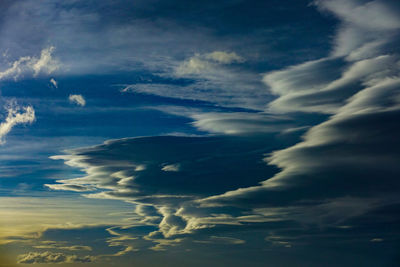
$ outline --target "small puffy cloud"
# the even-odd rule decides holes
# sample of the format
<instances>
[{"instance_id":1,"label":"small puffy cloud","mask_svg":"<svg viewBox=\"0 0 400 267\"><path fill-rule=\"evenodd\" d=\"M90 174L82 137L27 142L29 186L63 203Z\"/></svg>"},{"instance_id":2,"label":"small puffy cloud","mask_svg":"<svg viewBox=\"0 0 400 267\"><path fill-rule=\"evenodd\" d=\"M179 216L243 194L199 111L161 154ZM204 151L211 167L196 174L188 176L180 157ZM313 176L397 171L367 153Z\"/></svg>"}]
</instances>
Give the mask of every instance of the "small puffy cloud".
<instances>
[{"instance_id":1,"label":"small puffy cloud","mask_svg":"<svg viewBox=\"0 0 400 267\"><path fill-rule=\"evenodd\" d=\"M51 77L50 82L55 88L58 88L58 82L53 78L52 79Z\"/></svg>"},{"instance_id":2,"label":"small puffy cloud","mask_svg":"<svg viewBox=\"0 0 400 267\"><path fill-rule=\"evenodd\" d=\"M69 96L69 101L72 103L74 103L80 106L85 106L86 104L86 102L83 96L79 94L72 94L70 95Z\"/></svg>"},{"instance_id":3,"label":"small puffy cloud","mask_svg":"<svg viewBox=\"0 0 400 267\"><path fill-rule=\"evenodd\" d=\"M60 263L86 263L93 262L95 258L92 256L85 256L69 255L62 253L55 253L47 251L45 252L30 252L26 254L23 254L18 257L19 258L18 263L25 264L39 264Z\"/></svg>"},{"instance_id":4,"label":"small puffy cloud","mask_svg":"<svg viewBox=\"0 0 400 267\"><path fill-rule=\"evenodd\" d=\"M168 172L178 172L180 169L180 164L167 164L169 165L164 165L161 170Z\"/></svg>"},{"instance_id":5,"label":"small puffy cloud","mask_svg":"<svg viewBox=\"0 0 400 267\"><path fill-rule=\"evenodd\" d=\"M35 119L35 112L33 108L34 107L29 106L25 107L20 107L13 103L12 102L8 108L7 106L7 110L8 114L5 120L5 121L0 124L0 144L5 142L4 139L6 135L10 132L12 128L18 124L23 124L32 123Z\"/></svg>"}]
</instances>

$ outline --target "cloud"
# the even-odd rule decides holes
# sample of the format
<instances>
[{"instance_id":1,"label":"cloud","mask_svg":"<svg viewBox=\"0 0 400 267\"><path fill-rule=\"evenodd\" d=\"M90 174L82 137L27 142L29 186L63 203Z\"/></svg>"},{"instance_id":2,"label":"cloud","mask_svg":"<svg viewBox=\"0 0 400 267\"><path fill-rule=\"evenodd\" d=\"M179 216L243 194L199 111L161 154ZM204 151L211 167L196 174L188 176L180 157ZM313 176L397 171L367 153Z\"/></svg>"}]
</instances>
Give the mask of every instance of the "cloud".
<instances>
[{"instance_id":1,"label":"cloud","mask_svg":"<svg viewBox=\"0 0 400 267\"><path fill-rule=\"evenodd\" d=\"M400 188L397 177L400 170L397 165L399 144L396 137L400 130L395 119L400 113L399 96L399 51L393 48L393 37L375 34L377 30L390 31L398 27L392 13L396 11L389 2L372 1L360 6L357 1L318 1L316 5L325 7L342 19L343 27L361 24L358 20L370 19L368 23L360 29L351 28L361 35L366 31L372 31L374 41L384 42L386 46L375 47L370 51L359 43L344 54L334 52L331 56L289 67L283 70L267 73L264 77L264 81L278 98L269 104L269 111L274 112L306 112L323 113L331 115L326 120L310 128L304 135L301 142L282 150L273 151L265 160L269 164L277 166L281 171L263 181L260 185L234 190L218 196L214 196L198 201L205 206L221 206L254 207L254 213L263 206L268 206L261 215L265 217L286 219L305 223L302 218L307 218L307 224L336 225L349 221L354 217L362 217L376 210L384 210L386 206L399 205L400 200L396 196ZM355 12L341 10L346 5ZM337 38L341 38L343 28L339 28ZM361 11L367 14L364 16L354 15ZM380 19L390 17L388 24ZM378 224L379 218L374 218L373 222ZM352 56L357 49L358 57Z\"/></svg>"},{"instance_id":2,"label":"cloud","mask_svg":"<svg viewBox=\"0 0 400 267\"><path fill-rule=\"evenodd\" d=\"M320 9L330 12L341 20L330 56L298 64L264 74L263 81L277 98L266 106L269 93L259 93L259 86L245 85L254 74L237 70L240 60L229 59L228 53L211 56L207 53L186 57L174 67L175 73L166 76L189 79L192 84L175 85L170 83L142 83L129 85L123 90L156 95L206 101L222 105L255 108L257 112L188 112L183 115L193 119L193 125L201 130L224 135L208 137L186 137L166 136L118 139L108 141L100 145L67 151L62 155L51 157L86 172L82 177L57 180L50 188L57 190L80 188L93 188L98 191L83 195L94 199L117 199L137 205L136 212L140 218L134 223L152 227L145 233L138 234L142 239L157 244L151 249L162 250L169 246L176 246L197 235L223 237L226 232L244 235L233 240L221 238L223 242L246 240L248 231L258 229L268 244L276 249L285 249L299 245L307 246L318 240L326 244L339 240L344 243L360 242L364 245L377 236L385 240L396 232L392 227L400 219L396 211L400 204L399 193L399 144L400 89L399 55L393 30L397 29L397 19L391 14L397 10L387 1L315 1ZM292 124L293 113L299 114L306 113L319 114L322 119L313 121L313 126ZM301 139L285 141L284 137L274 135L278 130L307 129ZM129 247L119 235L115 242ZM179 164L179 171L164 171L177 169L174 164ZM346 229L358 229L350 234ZM390 19L386 22L382 20L386 16Z\"/></svg>"},{"instance_id":3,"label":"cloud","mask_svg":"<svg viewBox=\"0 0 400 267\"><path fill-rule=\"evenodd\" d=\"M334 0L317 0L313 2L322 10L331 12L339 18L344 23L353 24L366 29L374 31L377 30L395 30L400 28L400 20L396 12L397 10L392 8L388 1L356 1Z\"/></svg>"},{"instance_id":4,"label":"cloud","mask_svg":"<svg viewBox=\"0 0 400 267\"><path fill-rule=\"evenodd\" d=\"M53 236L46 238L46 230L52 231L52 229L63 231L70 229L85 229L92 227L115 225L123 226L130 223L125 219L131 216L126 213L132 210L132 207L124 207L115 203L103 203L102 209L98 209L98 204L86 199L78 198L66 198L58 197L54 198L36 197L12 197L2 197L0 201L4 204L0 209L0 224L2 225L0 235L0 244L16 243L21 242L31 242L28 244L46 246L69 247L69 250L81 248L86 251L81 245L68 245L77 241L72 240L67 240L70 242L62 243L62 240L67 236L63 236L55 241L48 241L48 239L53 239ZM84 241L89 243L89 240Z\"/></svg>"},{"instance_id":5,"label":"cloud","mask_svg":"<svg viewBox=\"0 0 400 267\"><path fill-rule=\"evenodd\" d=\"M86 104L86 102L82 95L78 94L72 94L70 95L69 96L69 101L72 103L74 103L80 106L85 106Z\"/></svg>"},{"instance_id":6,"label":"cloud","mask_svg":"<svg viewBox=\"0 0 400 267\"><path fill-rule=\"evenodd\" d=\"M229 113L217 112L211 113L199 113L191 115L191 118L194 119L193 126L200 130L213 133L233 135L254 134L280 132L286 128L290 128L294 122L293 120L287 117L273 115L262 113L231 112Z\"/></svg>"},{"instance_id":7,"label":"cloud","mask_svg":"<svg viewBox=\"0 0 400 267\"><path fill-rule=\"evenodd\" d=\"M166 164L168 165L164 165L161 170L169 172L178 172L180 169L180 164Z\"/></svg>"},{"instance_id":8,"label":"cloud","mask_svg":"<svg viewBox=\"0 0 400 267\"><path fill-rule=\"evenodd\" d=\"M52 58L52 53L54 52L55 48L54 46L50 46L50 47L43 49L41 52L40 58L36 59L35 59L31 62L33 71L34 71L34 76L36 76L43 72L47 74L50 74L59 69L60 65L58 61Z\"/></svg>"},{"instance_id":9,"label":"cloud","mask_svg":"<svg viewBox=\"0 0 400 267\"><path fill-rule=\"evenodd\" d=\"M58 88L58 82L53 78L52 79L51 77L50 82L55 88Z\"/></svg>"},{"instance_id":10,"label":"cloud","mask_svg":"<svg viewBox=\"0 0 400 267\"><path fill-rule=\"evenodd\" d=\"M204 55L204 58L214 61L220 64L229 64L237 62L237 63L241 63L245 61L245 59L234 52L217 51L213 51L215 52L208 53Z\"/></svg>"},{"instance_id":11,"label":"cloud","mask_svg":"<svg viewBox=\"0 0 400 267\"><path fill-rule=\"evenodd\" d=\"M250 138L238 137L182 137L168 136L120 139L108 141L103 145L70 151L65 155L53 157L53 159L64 159L68 165L82 169L86 172L86 176L72 179L57 180L57 184L47 186L55 190L75 190L74 185L99 189L96 193L88 193L84 195L89 198L106 199L117 199L138 205L135 212L142 218L135 223L154 226L153 234L145 234L148 240L160 244L153 249L161 249L168 245L176 245L179 241L172 241L197 230L224 224L238 224L238 220L232 216L221 214L217 211L199 212L197 208L193 208L193 213L189 212L192 201L203 197L225 192L230 188L241 186L255 185L268 173L272 174L275 170L266 165L262 160L264 154L274 150L271 146L272 136L263 135ZM145 165L144 169L136 170L138 166ZM248 179L242 179L245 175ZM277 144L272 142L273 147Z\"/></svg>"},{"instance_id":12,"label":"cloud","mask_svg":"<svg viewBox=\"0 0 400 267\"><path fill-rule=\"evenodd\" d=\"M265 75L264 81L270 87L272 92L280 97L269 104L269 111L286 112L314 112L332 114L336 113L344 104L347 99L363 88L363 85L367 85L378 81L385 77L397 76L399 73L398 69L394 68L398 63L398 56L383 55L358 61L343 69L342 73L338 78L336 73L344 67L337 64L342 61L339 59L325 59L321 61L310 62L286 69ZM322 82L316 80L328 75L332 75L331 80ZM303 83L305 86L303 91L302 88ZM328 65L328 69L323 67Z\"/></svg>"},{"instance_id":13,"label":"cloud","mask_svg":"<svg viewBox=\"0 0 400 267\"><path fill-rule=\"evenodd\" d=\"M332 55L337 56L346 56L350 59L358 53L357 59L361 59L366 55L373 55L382 49L375 49L393 40L393 33L400 28L400 21L398 16L399 8L395 2L389 1L360 1L330 0L318 0L313 3L321 10L333 14L340 20L341 24L338 29L335 41L335 46Z\"/></svg>"},{"instance_id":14,"label":"cloud","mask_svg":"<svg viewBox=\"0 0 400 267\"><path fill-rule=\"evenodd\" d=\"M87 172L87 176L74 179L56 180L61 184L68 185L93 186L97 188L112 190L105 195L124 198L141 199L146 203L147 196L150 202L159 200L168 201L168 197L176 200L182 198L181 202L187 197L191 198L196 195L211 194L208 184L227 171L221 168L230 162L234 162L239 159L241 153L247 153L248 157L245 161L249 165L245 168L235 165L229 170L230 181L224 181L214 185L213 189L222 192L238 183L248 184L258 183L253 180L242 181L240 177L247 172L250 167L255 174L263 169L268 172L268 167L260 161L263 157L263 153L270 151L269 140L263 140L264 137L254 137L250 139L238 137L221 138L217 137L188 137L160 136L158 137L130 138L108 141L102 145L75 150L67 151L66 155L53 156L52 159L64 159L68 165L83 169ZM163 171L161 166L175 165L167 162L179 162L179 171ZM240 153L236 150L238 140L242 140ZM194 155L190 156L187 151L197 151ZM220 166L213 171L209 170L211 166ZM263 144L264 149L259 149L259 144ZM145 168L136 169L139 166L145 166ZM127 182L119 183L122 179ZM203 183L199 182L200 176ZM223 163L218 159L224 159Z\"/></svg>"},{"instance_id":15,"label":"cloud","mask_svg":"<svg viewBox=\"0 0 400 267\"><path fill-rule=\"evenodd\" d=\"M0 80L11 78L15 80L19 78L21 75L32 74L33 78L41 74L45 74L47 75L52 73L59 69L61 65L59 61L53 58L52 55L56 47L50 46L51 47L44 48L41 52L40 57L35 57L27 56L21 57L17 60L9 64L10 67L0 72Z\"/></svg>"},{"instance_id":16,"label":"cloud","mask_svg":"<svg viewBox=\"0 0 400 267\"><path fill-rule=\"evenodd\" d=\"M334 114L344 105L346 100L365 87L386 77L396 77L400 74L398 70L399 58L397 46L398 37L395 33L400 27L400 22L398 18L399 6L389 1L362 1L322 0L313 2L322 11L331 13L339 19L339 26L334 40L334 46L330 56L289 67L283 70L268 73L264 76L263 80L273 94L279 97L270 103L268 110L272 112L312 112Z\"/></svg>"},{"instance_id":17,"label":"cloud","mask_svg":"<svg viewBox=\"0 0 400 267\"><path fill-rule=\"evenodd\" d=\"M92 262L94 261L94 257L90 256L83 256L83 257L75 255L67 255L63 253L55 253L47 251L45 252L28 252L30 253L20 255L19 258L18 263L23 264L41 264L46 263L44 264L53 263L87 263Z\"/></svg>"},{"instance_id":18,"label":"cloud","mask_svg":"<svg viewBox=\"0 0 400 267\"><path fill-rule=\"evenodd\" d=\"M191 75L196 75L211 76L213 72L217 72L219 65L229 64L236 63L241 63L245 61L244 59L233 52L230 53L222 51L214 51L214 52L203 54L197 54L193 56L179 64L175 71L176 75L180 76Z\"/></svg>"},{"instance_id":19,"label":"cloud","mask_svg":"<svg viewBox=\"0 0 400 267\"><path fill-rule=\"evenodd\" d=\"M154 82L150 81L145 83L141 82L124 86L121 91L125 92L150 94L165 97L210 102L220 106L245 108L259 110L263 110L267 101L271 98L270 94L265 90L264 85L260 82L258 73L255 73L232 63L243 63L244 59L233 52L214 51L214 52L202 54L196 54L182 61L176 63L172 69L161 75L165 81Z\"/></svg>"},{"instance_id":20,"label":"cloud","mask_svg":"<svg viewBox=\"0 0 400 267\"><path fill-rule=\"evenodd\" d=\"M239 239L230 237L218 236L212 236L208 239L210 240L202 240L196 241L194 242L203 243L207 243L205 244L211 243L215 244L234 245L238 245L245 244L246 242L246 241Z\"/></svg>"},{"instance_id":21,"label":"cloud","mask_svg":"<svg viewBox=\"0 0 400 267\"><path fill-rule=\"evenodd\" d=\"M226 109L214 108L208 108L204 110L200 108L191 108L175 106L159 106L150 108L169 114L176 116L181 116L189 118L193 120L190 124L198 130L214 134L239 135L252 135L285 132L295 132L295 130L289 131L289 129L303 127L305 126L296 126L301 124L299 119L288 115L267 113L263 112L251 112L227 111Z\"/></svg>"},{"instance_id":22,"label":"cloud","mask_svg":"<svg viewBox=\"0 0 400 267\"><path fill-rule=\"evenodd\" d=\"M71 191L80 192L94 191L95 189L91 187L81 185L77 185L69 184L71 185L57 184L45 184L43 185L53 190L67 190Z\"/></svg>"},{"instance_id":23,"label":"cloud","mask_svg":"<svg viewBox=\"0 0 400 267\"><path fill-rule=\"evenodd\" d=\"M42 244L33 246L34 248L41 249L56 249L60 250L77 251L92 251L92 249L90 246L76 245L71 246L67 246L61 242L51 241L41 241Z\"/></svg>"},{"instance_id":24,"label":"cloud","mask_svg":"<svg viewBox=\"0 0 400 267\"><path fill-rule=\"evenodd\" d=\"M0 143L4 144L5 140L4 139L7 134L11 131L13 127L19 124L24 124L33 123L35 119L35 113L34 109L30 106L24 107L17 106L15 103L11 103L6 109L8 114L7 114L5 121L0 124Z\"/></svg>"}]
</instances>

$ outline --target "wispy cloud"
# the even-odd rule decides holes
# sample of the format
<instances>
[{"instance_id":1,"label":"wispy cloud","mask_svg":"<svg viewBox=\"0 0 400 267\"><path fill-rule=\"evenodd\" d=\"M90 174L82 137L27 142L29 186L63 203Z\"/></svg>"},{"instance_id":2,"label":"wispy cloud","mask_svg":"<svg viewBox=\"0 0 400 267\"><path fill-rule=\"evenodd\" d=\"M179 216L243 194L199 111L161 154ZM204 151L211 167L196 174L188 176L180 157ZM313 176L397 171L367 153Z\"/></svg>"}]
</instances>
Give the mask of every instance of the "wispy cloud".
<instances>
[{"instance_id":1,"label":"wispy cloud","mask_svg":"<svg viewBox=\"0 0 400 267\"><path fill-rule=\"evenodd\" d=\"M142 238L159 244L152 249L164 249L166 245L177 245L190 236L202 231L230 226L248 228L275 223L274 232L286 232L288 224L297 231L290 240L275 234L268 235L265 241L274 246L286 248L294 246L297 239L302 239L307 227L313 229L317 225L323 232L338 228L351 222L355 225L363 226L362 220L355 220L386 207L399 204L398 193L400 186L397 178L399 171L399 128L397 123L400 110L399 93L399 56L395 46L397 37L391 32L399 28L390 3L373 1L363 4L358 1L315 1L320 9L330 12L339 18L341 25L334 39L334 46L329 56L264 74L263 81L277 98L267 105L267 93L258 94L258 87L247 90L237 78L244 74L233 65L243 62L234 55L206 53L186 58L176 66L174 75L192 79L194 85L148 84L137 84L126 86L125 91L144 92L152 94L208 101L222 105L236 105L240 107L258 107L257 112L188 112L183 115L194 119L193 125L199 129L226 135L213 138L165 137L129 138L109 141L102 145L70 151L64 156L54 157L87 172L84 177L56 181L61 185L77 185L97 188L101 192L84 195L91 198L118 199L148 207L148 209L138 208L138 215L143 216L141 223L158 227ZM285 117L271 113L322 113L324 120L307 129L300 142L292 143L285 149L273 146L274 140L270 133L279 129L277 117L285 121ZM180 163L179 171L164 171L159 167L168 165ZM382 220L369 217L369 223L380 225ZM341 39L348 31L355 33L351 39ZM259 135L233 137L241 133L258 133ZM145 165L145 170L138 172L135 167ZM254 100L263 105L246 105ZM371 232L366 232L366 243L370 240ZM354 12L342 10L341 3ZM294 127L289 123L281 131ZM360 18L360 11L367 18ZM389 17L388 22L380 20Z\"/></svg>"},{"instance_id":2,"label":"wispy cloud","mask_svg":"<svg viewBox=\"0 0 400 267\"><path fill-rule=\"evenodd\" d=\"M241 67L241 63L245 62L245 59L233 52L217 51L201 54L196 54L182 61L177 61L171 69L163 72L160 76L177 81L182 80L190 80L182 84L167 82L151 82L126 85L121 91L126 92L142 93L155 95L165 97L210 102L219 106L238 107L259 110L263 110L266 102L271 98L270 94L260 80L258 74Z\"/></svg>"},{"instance_id":3,"label":"wispy cloud","mask_svg":"<svg viewBox=\"0 0 400 267\"><path fill-rule=\"evenodd\" d=\"M21 76L30 74L35 77L41 74L50 74L54 72L60 68L61 64L57 59L53 58L52 54L54 53L55 47L51 46L42 50L39 57L35 57L27 56L21 57L17 60L8 64L11 66L4 70L0 71L0 80L12 78L16 80Z\"/></svg>"},{"instance_id":4,"label":"wispy cloud","mask_svg":"<svg viewBox=\"0 0 400 267\"><path fill-rule=\"evenodd\" d=\"M21 107L14 103L10 103L8 107L6 107L7 112L7 116L5 120L1 123L0 124L0 144L4 144L5 140L5 136L11 131L13 127L19 124L24 124L33 123L35 119L35 113L34 109L30 106L25 107Z\"/></svg>"}]
</instances>

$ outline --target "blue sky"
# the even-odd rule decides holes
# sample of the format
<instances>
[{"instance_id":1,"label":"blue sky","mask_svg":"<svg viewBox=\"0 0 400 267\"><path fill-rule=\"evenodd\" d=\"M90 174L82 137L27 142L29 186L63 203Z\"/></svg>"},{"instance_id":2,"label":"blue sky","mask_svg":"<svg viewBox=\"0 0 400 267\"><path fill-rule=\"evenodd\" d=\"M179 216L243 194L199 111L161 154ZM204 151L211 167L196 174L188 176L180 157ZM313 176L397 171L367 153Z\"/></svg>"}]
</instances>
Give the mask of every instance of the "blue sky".
<instances>
[{"instance_id":1,"label":"blue sky","mask_svg":"<svg viewBox=\"0 0 400 267\"><path fill-rule=\"evenodd\" d=\"M400 4L396 1L385 0L245 1L241 0L219 1L136 1L22 0L0 1L0 266L222 266L395 266L400 260L399 173L400 58L399 54Z\"/></svg>"}]
</instances>

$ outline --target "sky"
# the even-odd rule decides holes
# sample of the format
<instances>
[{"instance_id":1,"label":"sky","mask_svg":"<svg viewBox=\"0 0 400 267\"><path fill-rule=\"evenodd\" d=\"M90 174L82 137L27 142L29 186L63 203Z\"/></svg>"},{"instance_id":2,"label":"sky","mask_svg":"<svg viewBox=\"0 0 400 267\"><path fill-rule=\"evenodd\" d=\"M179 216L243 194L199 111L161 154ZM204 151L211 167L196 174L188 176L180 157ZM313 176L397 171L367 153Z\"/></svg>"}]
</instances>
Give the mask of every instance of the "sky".
<instances>
[{"instance_id":1,"label":"sky","mask_svg":"<svg viewBox=\"0 0 400 267\"><path fill-rule=\"evenodd\" d=\"M127 266L308 266L399 266L400 262L400 45L400 2L393 0L207 0L200 1L166 0L109 1L91 0L1 0L0 9L0 266L60 266Z\"/></svg>"}]
</instances>

